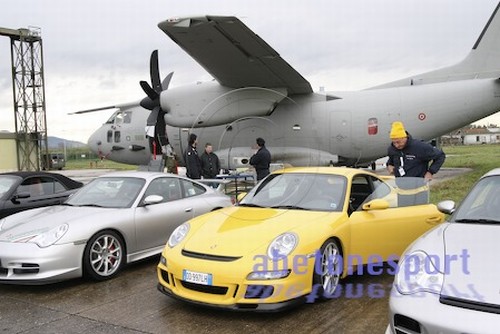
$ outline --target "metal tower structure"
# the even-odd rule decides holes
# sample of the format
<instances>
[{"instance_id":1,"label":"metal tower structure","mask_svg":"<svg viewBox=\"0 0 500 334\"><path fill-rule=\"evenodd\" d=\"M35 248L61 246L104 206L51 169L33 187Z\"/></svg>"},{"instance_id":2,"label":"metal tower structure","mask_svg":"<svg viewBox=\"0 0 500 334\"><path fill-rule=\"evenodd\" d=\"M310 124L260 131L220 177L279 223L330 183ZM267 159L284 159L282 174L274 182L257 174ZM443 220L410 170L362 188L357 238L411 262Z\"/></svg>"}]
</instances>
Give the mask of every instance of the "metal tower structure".
<instances>
[{"instance_id":1,"label":"metal tower structure","mask_svg":"<svg viewBox=\"0 0 500 334\"><path fill-rule=\"evenodd\" d=\"M17 30L4 28L0 28L0 35L11 37L12 80L15 120L15 130L17 139L18 169L30 171L40 170L42 157L48 158L48 148L47 127L45 107L45 94L43 64L43 49L40 28L31 28L27 29L23 28Z\"/></svg>"}]
</instances>

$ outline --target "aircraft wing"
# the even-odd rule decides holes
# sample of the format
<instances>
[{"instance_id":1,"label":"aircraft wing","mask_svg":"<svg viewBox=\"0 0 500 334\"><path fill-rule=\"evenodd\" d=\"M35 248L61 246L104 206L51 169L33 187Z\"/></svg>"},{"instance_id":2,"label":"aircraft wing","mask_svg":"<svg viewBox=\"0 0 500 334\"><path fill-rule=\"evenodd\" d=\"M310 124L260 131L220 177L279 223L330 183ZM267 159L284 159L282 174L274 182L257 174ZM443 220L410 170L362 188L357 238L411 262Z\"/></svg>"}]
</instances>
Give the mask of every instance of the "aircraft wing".
<instances>
[{"instance_id":1,"label":"aircraft wing","mask_svg":"<svg viewBox=\"0 0 500 334\"><path fill-rule=\"evenodd\" d=\"M277 52L239 20L235 17L204 16L186 18L172 19L158 23L159 28L164 32L212 75L221 85L233 88L252 87L277 88L286 88L289 94L302 94L313 93L310 83L306 80L284 60L280 56Z\"/></svg>"}]
</instances>

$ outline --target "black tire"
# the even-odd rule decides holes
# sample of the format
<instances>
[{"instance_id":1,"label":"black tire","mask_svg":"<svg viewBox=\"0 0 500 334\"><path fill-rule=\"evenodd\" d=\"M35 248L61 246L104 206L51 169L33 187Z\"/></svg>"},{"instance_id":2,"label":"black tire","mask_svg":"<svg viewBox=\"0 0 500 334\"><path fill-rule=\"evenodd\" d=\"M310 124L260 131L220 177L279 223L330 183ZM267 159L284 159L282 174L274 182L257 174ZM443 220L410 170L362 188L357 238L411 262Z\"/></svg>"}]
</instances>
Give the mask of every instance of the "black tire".
<instances>
[{"instance_id":1,"label":"black tire","mask_svg":"<svg viewBox=\"0 0 500 334\"><path fill-rule=\"evenodd\" d=\"M97 232L89 241L85 249L83 259L83 270L84 276L99 281L101 281L113 278L120 270L123 266L125 259L125 248L124 243L120 235L113 231L107 230Z\"/></svg>"},{"instance_id":2,"label":"black tire","mask_svg":"<svg viewBox=\"0 0 500 334\"><path fill-rule=\"evenodd\" d=\"M316 257L316 261L321 261L321 264L315 264L315 270L313 276L313 290L318 292L317 296L318 300L326 300L331 299L339 285L339 281L343 271L341 257L341 249L335 239L327 239L320 248L320 256Z\"/></svg>"}]
</instances>

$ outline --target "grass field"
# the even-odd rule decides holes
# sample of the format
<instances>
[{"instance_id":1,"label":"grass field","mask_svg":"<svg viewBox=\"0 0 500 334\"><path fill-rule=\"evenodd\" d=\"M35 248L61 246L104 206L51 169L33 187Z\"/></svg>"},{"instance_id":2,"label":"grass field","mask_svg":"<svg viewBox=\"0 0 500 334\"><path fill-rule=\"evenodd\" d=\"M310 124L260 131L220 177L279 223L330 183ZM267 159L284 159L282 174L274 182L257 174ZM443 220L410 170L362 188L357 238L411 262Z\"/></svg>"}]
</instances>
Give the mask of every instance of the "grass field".
<instances>
[{"instance_id":1,"label":"grass field","mask_svg":"<svg viewBox=\"0 0 500 334\"><path fill-rule=\"evenodd\" d=\"M137 165L131 165L114 162L109 160L89 159L74 159L66 161L65 169L104 169L127 170L133 170L137 169Z\"/></svg>"},{"instance_id":2,"label":"grass field","mask_svg":"<svg viewBox=\"0 0 500 334\"><path fill-rule=\"evenodd\" d=\"M452 179L444 181L432 187L431 192L431 202L436 203L442 200L449 199L453 200L458 203L462 200L476 181L485 173L494 168L500 167L500 145L492 145L462 146L444 146L442 150L446 153L447 157L443 167L465 168L472 168L471 172L462 174Z\"/></svg>"}]
</instances>

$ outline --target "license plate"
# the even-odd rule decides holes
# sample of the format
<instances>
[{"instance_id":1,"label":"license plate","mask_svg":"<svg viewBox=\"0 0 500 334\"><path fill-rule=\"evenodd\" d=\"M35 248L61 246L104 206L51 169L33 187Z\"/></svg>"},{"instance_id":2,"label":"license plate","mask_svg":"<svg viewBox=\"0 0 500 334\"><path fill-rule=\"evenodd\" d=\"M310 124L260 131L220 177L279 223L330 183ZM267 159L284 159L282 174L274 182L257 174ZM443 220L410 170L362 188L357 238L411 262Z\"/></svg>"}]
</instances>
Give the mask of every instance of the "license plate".
<instances>
[{"instance_id":1,"label":"license plate","mask_svg":"<svg viewBox=\"0 0 500 334\"><path fill-rule=\"evenodd\" d=\"M204 285L212 285L212 274L195 272L187 270L183 270L183 280L187 282L199 284Z\"/></svg>"}]
</instances>

